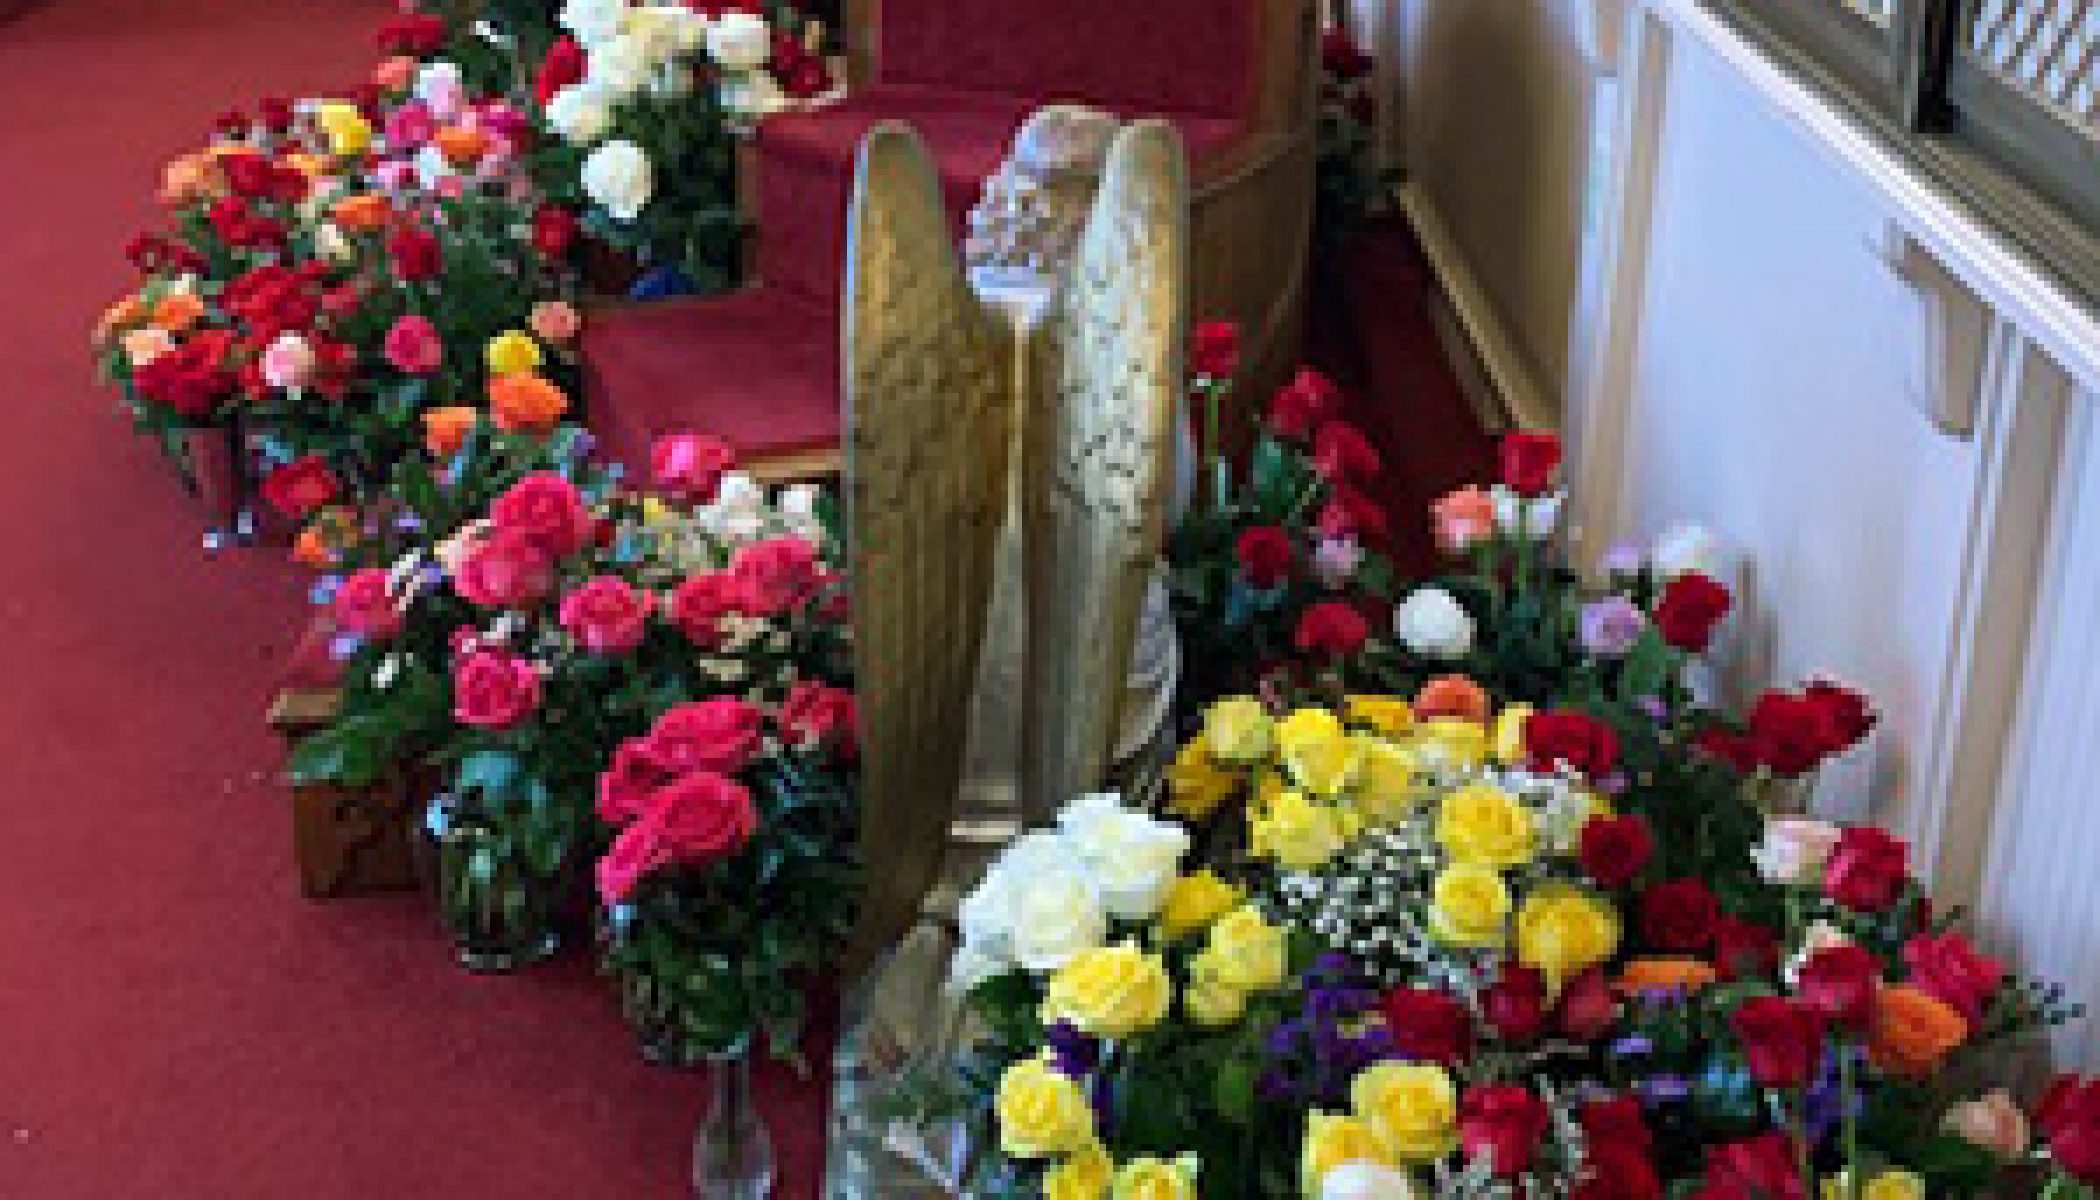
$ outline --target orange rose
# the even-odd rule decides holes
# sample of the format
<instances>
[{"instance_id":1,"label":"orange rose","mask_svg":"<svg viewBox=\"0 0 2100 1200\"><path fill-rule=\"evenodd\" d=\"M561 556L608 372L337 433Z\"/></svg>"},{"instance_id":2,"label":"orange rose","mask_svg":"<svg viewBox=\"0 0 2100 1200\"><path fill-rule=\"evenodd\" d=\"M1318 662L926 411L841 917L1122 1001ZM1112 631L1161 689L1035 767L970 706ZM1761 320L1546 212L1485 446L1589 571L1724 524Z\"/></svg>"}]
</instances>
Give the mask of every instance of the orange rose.
<instances>
[{"instance_id":1,"label":"orange rose","mask_svg":"<svg viewBox=\"0 0 2100 1200\"><path fill-rule=\"evenodd\" d=\"M331 162L324 156L303 152L292 152L284 155L282 159L283 164L298 171L309 179L320 178L328 169Z\"/></svg>"},{"instance_id":2,"label":"orange rose","mask_svg":"<svg viewBox=\"0 0 2100 1200\"><path fill-rule=\"evenodd\" d=\"M487 151L490 139L486 133L478 129L462 127L447 127L439 130L434 137L434 142L447 161L456 167L470 166Z\"/></svg>"},{"instance_id":3,"label":"orange rose","mask_svg":"<svg viewBox=\"0 0 2100 1200\"><path fill-rule=\"evenodd\" d=\"M317 570L324 569L334 566L335 552L320 524L316 523L301 529L294 541L291 554L295 563Z\"/></svg>"},{"instance_id":4,"label":"orange rose","mask_svg":"<svg viewBox=\"0 0 2100 1200\"><path fill-rule=\"evenodd\" d=\"M94 335L94 342L98 345L105 345L116 335L144 321L148 315L144 303L135 292L121 298L109 306L98 319Z\"/></svg>"},{"instance_id":5,"label":"orange rose","mask_svg":"<svg viewBox=\"0 0 2100 1200\"><path fill-rule=\"evenodd\" d=\"M1715 982L1718 977L1716 971L1706 963L1693 958L1667 957L1638 959L1627 963L1615 984L1620 993L1631 995L1654 992L1695 992Z\"/></svg>"},{"instance_id":6,"label":"orange rose","mask_svg":"<svg viewBox=\"0 0 2100 1200\"><path fill-rule=\"evenodd\" d=\"M332 207L331 216L336 224L347 230L358 231L374 231L385 227L391 221L392 209L385 196L374 193L364 193L343 198Z\"/></svg>"},{"instance_id":7,"label":"orange rose","mask_svg":"<svg viewBox=\"0 0 2100 1200\"><path fill-rule=\"evenodd\" d=\"M174 290L163 295L154 303L151 314L151 323L171 333L182 333L193 327L205 314L205 304L193 293L186 290Z\"/></svg>"},{"instance_id":8,"label":"orange rose","mask_svg":"<svg viewBox=\"0 0 2100 1200\"><path fill-rule=\"evenodd\" d=\"M223 177L214 156L209 153L199 152L182 155L170 161L164 169L158 199L162 205L172 208L183 207L193 202L213 197L223 191Z\"/></svg>"},{"instance_id":9,"label":"orange rose","mask_svg":"<svg viewBox=\"0 0 2100 1200\"><path fill-rule=\"evenodd\" d=\"M1900 984L1880 988L1875 997L1869 1036L1869 1055L1875 1066L1892 1075L1916 1077L1931 1073L1946 1055L1965 1041L1970 1029L1959 1011L1914 985Z\"/></svg>"},{"instance_id":10,"label":"orange rose","mask_svg":"<svg viewBox=\"0 0 2100 1200\"><path fill-rule=\"evenodd\" d=\"M1427 680L1413 701L1416 718L1425 721L1441 718L1452 718L1485 725L1490 711L1490 699L1478 684L1463 676L1447 675Z\"/></svg>"},{"instance_id":11,"label":"orange rose","mask_svg":"<svg viewBox=\"0 0 2100 1200\"><path fill-rule=\"evenodd\" d=\"M519 372L492 378L487 387L496 426L507 431L543 432L551 428L568 409L569 399L558 386L531 372Z\"/></svg>"},{"instance_id":12,"label":"orange rose","mask_svg":"<svg viewBox=\"0 0 2100 1200\"><path fill-rule=\"evenodd\" d=\"M456 454L478 421L478 411L471 407L457 406L432 409L423 414L426 447L433 456L442 459Z\"/></svg>"}]
</instances>

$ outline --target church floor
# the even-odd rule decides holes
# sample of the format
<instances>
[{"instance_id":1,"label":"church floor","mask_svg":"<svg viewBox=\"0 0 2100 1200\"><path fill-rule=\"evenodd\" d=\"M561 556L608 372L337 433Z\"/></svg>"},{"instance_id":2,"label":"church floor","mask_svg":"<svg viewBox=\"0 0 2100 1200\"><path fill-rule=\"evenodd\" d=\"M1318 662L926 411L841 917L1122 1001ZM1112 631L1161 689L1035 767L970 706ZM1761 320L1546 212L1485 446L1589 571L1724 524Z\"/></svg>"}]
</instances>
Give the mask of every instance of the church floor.
<instances>
[{"instance_id":1,"label":"church floor","mask_svg":"<svg viewBox=\"0 0 2100 1200\"><path fill-rule=\"evenodd\" d=\"M55 0L0 28L0 156L8 182L0 201L0 669L0 1197L17 1200L502 1197L511 1200L682 1196L700 1082L640 1064L617 1012L578 956L514 979L476 979L453 968L424 906L412 899L309 905L294 894L276 744L259 722L270 680L301 618L303 582L277 551L202 553L198 517L148 443L125 433L85 351L98 310L128 281L120 247L146 217L160 160L199 138L216 112L272 92L292 94L354 79L372 60L369 37L384 0ZM1366 394L1358 417L1384 438L1401 532L1433 491L1479 471L1486 450L1435 349L1420 303L1421 269L1397 232L1374 233L1322 305L1314 354ZM820 1166L821 1088L776 1070L761 1085L782 1151L785 1197L814 1196Z\"/></svg>"}]
</instances>

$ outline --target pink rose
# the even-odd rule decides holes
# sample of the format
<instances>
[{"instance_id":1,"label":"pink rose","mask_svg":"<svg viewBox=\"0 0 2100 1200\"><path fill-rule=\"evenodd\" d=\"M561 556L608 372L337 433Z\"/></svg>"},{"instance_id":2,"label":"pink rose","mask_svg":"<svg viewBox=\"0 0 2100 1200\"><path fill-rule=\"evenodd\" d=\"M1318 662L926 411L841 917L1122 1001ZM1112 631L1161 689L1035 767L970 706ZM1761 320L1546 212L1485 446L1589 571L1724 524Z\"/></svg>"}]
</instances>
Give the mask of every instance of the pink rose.
<instances>
[{"instance_id":1,"label":"pink rose","mask_svg":"<svg viewBox=\"0 0 2100 1200\"><path fill-rule=\"evenodd\" d=\"M381 190L391 193L402 193L416 182L417 174L414 162L406 158L389 158L378 163L372 170L372 179L375 186Z\"/></svg>"},{"instance_id":2,"label":"pink rose","mask_svg":"<svg viewBox=\"0 0 2100 1200\"><path fill-rule=\"evenodd\" d=\"M1806 885L1819 880L1842 831L1830 823L1807 818L1775 818L1767 821L1763 839L1751 854L1760 872L1768 882L1783 885Z\"/></svg>"},{"instance_id":3,"label":"pink rose","mask_svg":"<svg viewBox=\"0 0 2100 1200\"><path fill-rule=\"evenodd\" d=\"M455 590L471 603L488 608L525 608L545 597L553 585L553 568L544 550L519 531L496 529L469 549L454 576Z\"/></svg>"},{"instance_id":4,"label":"pink rose","mask_svg":"<svg viewBox=\"0 0 2100 1200\"><path fill-rule=\"evenodd\" d=\"M390 588L388 572L378 568L367 568L353 572L343 580L337 589L332 604L332 616L340 629L372 641L385 641L396 635L402 627L403 616Z\"/></svg>"},{"instance_id":5,"label":"pink rose","mask_svg":"<svg viewBox=\"0 0 2100 1200\"><path fill-rule=\"evenodd\" d=\"M597 525L575 486L558 473L542 471L523 477L491 505L490 517L497 530L518 532L556 560L576 553L593 542Z\"/></svg>"},{"instance_id":6,"label":"pink rose","mask_svg":"<svg viewBox=\"0 0 2100 1200\"><path fill-rule=\"evenodd\" d=\"M723 475L736 465L736 452L727 442L709 435L685 433L665 435L656 439L651 448L651 478L657 489L689 503L707 504L715 498Z\"/></svg>"},{"instance_id":7,"label":"pink rose","mask_svg":"<svg viewBox=\"0 0 2100 1200\"><path fill-rule=\"evenodd\" d=\"M728 571L736 580L746 608L756 616L780 616L791 612L814 596L823 580L815 549L808 541L793 536L749 543L735 550Z\"/></svg>"},{"instance_id":8,"label":"pink rose","mask_svg":"<svg viewBox=\"0 0 2100 1200\"><path fill-rule=\"evenodd\" d=\"M730 696L676 705L659 719L646 740L648 761L673 777L704 771L732 774L746 767L759 748L763 731L760 712L748 702Z\"/></svg>"},{"instance_id":9,"label":"pink rose","mask_svg":"<svg viewBox=\"0 0 2100 1200\"><path fill-rule=\"evenodd\" d=\"M521 657L499 650L482 650L471 653L456 661L453 668L454 716L460 723L484 729L504 729L514 726L533 713L540 700L540 676L533 664Z\"/></svg>"},{"instance_id":10,"label":"pink rose","mask_svg":"<svg viewBox=\"0 0 2100 1200\"><path fill-rule=\"evenodd\" d=\"M854 692L804 679L793 685L783 703L778 718L778 724L791 740L806 748L836 745L842 758L850 761L857 753L857 709Z\"/></svg>"},{"instance_id":11,"label":"pink rose","mask_svg":"<svg viewBox=\"0 0 2100 1200\"><path fill-rule=\"evenodd\" d=\"M590 580L562 599L559 608L559 622L586 650L601 654L625 653L636 648L642 640L655 603L653 594L636 589L617 577L600 576Z\"/></svg>"},{"instance_id":12,"label":"pink rose","mask_svg":"<svg viewBox=\"0 0 2100 1200\"><path fill-rule=\"evenodd\" d=\"M1447 553L1456 554L1463 552L1475 543L1492 535L1496 527L1495 503L1489 493L1477 487L1468 486L1449 493L1433 502L1431 506L1437 544Z\"/></svg>"},{"instance_id":13,"label":"pink rose","mask_svg":"<svg viewBox=\"0 0 2100 1200\"><path fill-rule=\"evenodd\" d=\"M421 315L406 315L396 320L384 337L382 352L387 361L397 369L408 374L424 375L436 371L443 362L442 340L434 324Z\"/></svg>"},{"instance_id":14,"label":"pink rose","mask_svg":"<svg viewBox=\"0 0 2100 1200\"><path fill-rule=\"evenodd\" d=\"M600 898L609 906L625 902L643 877L666 863L668 859L655 827L647 822L637 822L621 832L596 866L595 875Z\"/></svg>"},{"instance_id":15,"label":"pink rose","mask_svg":"<svg viewBox=\"0 0 2100 1200\"><path fill-rule=\"evenodd\" d=\"M608 825L623 826L642 815L655 791L674 777L653 762L646 737L626 740L615 750L611 764L599 777L595 812Z\"/></svg>"},{"instance_id":16,"label":"pink rose","mask_svg":"<svg viewBox=\"0 0 2100 1200\"><path fill-rule=\"evenodd\" d=\"M259 360L258 366L264 381L273 388L286 389L305 386L311 378L316 366L316 353L303 337L294 331L281 334L266 347Z\"/></svg>"},{"instance_id":17,"label":"pink rose","mask_svg":"<svg viewBox=\"0 0 2100 1200\"><path fill-rule=\"evenodd\" d=\"M670 600L670 617L695 645L705 650L719 649L724 641L720 623L725 617L742 613L742 590L737 580L725 572L709 572L692 576L677 587Z\"/></svg>"},{"instance_id":18,"label":"pink rose","mask_svg":"<svg viewBox=\"0 0 2100 1200\"><path fill-rule=\"evenodd\" d=\"M438 127L437 121L429 106L420 100L412 100L393 110L385 120L384 135L389 149L397 153L415 149L430 141L436 134Z\"/></svg>"},{"instance_id":19,"label":"pink rose","mask_svg":"<svg viewBox=\"0 0 2100 1200\"><path fill-rule=\"evenodd\" d=\"M2003 965L1995 959L1981 954L1961 934L1952 931L1937 935L1919 935L1910 939L1902 948L1902 956L1911 973L1910 981L1961 1013L1972 1025L1978 1023L1989 1000L1997 993L2004 979Z\"/></svg>"},{"instance_id":20,"label":"pink rose","mask_svg":"<svg viewBox=\"0 0 2100 1200\"><path fill-rule=\"evenodd\" d=\"M573 306L562 300L536 302L528 316L528 325L534 334L548 342L561 343L573 339L581 329L581 316Z\"/></svg>"},{"instance_id":21,"label":"pink rose","mask_svg":"<svg viewBox=\"0 0 2100 1200\"><path fill-rule=\"evenodd\" d=\"M417 60L404 54L383 59L374 70L371 79L374 86L386 92L398 92L406 89L412 81L418 66Z\"/></svg>"},{"instance_id":22,"label":"pink rose","mask_svg":"<svg viewBox=\"0 0 2100 1200\"><path fill-rule=\"evenodd\" d=\"M665 855L680 863L710 863L738 852L749 841L757 826L756 808L750 791L725 775L701 771L658 789L641 824L652 827Z\"/></svg>"},{"instance_id":23,"label":"pink rose","mask_svg":"<svg viewBox=\"0 0 2100 1200\"><path fill-rule=\"evenodd\" d=\"M1950 1107L1943 1120L1944 1130L1964 1141L2009 1160L2018 1158L2026 1152L2031 1135L2027 1119L2020 1108L2002 1088Z\"/></svg>"}]
</instances>

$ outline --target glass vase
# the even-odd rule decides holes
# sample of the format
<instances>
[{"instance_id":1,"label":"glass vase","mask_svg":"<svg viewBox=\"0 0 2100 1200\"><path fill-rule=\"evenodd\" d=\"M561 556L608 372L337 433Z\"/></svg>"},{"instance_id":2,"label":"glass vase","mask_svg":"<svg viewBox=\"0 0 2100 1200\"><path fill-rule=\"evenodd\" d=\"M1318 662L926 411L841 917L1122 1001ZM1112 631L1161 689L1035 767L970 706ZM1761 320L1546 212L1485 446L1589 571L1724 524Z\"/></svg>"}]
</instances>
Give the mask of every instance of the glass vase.
<instances>
[{"instance_id":1,"label":"glass vase","mask_svg":"<svg viewBox=\"0 0 2100 1200\"><path fill-rule=\"evenodd\" d=\"M434 807L431 827L436 853L436 891L441 919L453 938L456 958L464 968L478 972L509 972L549 957L558 945L557 915L559 891L554 881L534 871L500 831L471 817L443 816Z\"/></svg>"},{"instance_id":2,"label":"glass vase","mask_svg":"<svg viewBox=\"0 0 2100 1200\"><path fill-rule=\"evenodd\" d=\"M693 1152L693 1194L697 1200L764 1200L772 1194L776 1174L772 1141L756 1102L749 1051L708 1060L710 1103L697 1131Z\"/></svg>"}]
</instances>

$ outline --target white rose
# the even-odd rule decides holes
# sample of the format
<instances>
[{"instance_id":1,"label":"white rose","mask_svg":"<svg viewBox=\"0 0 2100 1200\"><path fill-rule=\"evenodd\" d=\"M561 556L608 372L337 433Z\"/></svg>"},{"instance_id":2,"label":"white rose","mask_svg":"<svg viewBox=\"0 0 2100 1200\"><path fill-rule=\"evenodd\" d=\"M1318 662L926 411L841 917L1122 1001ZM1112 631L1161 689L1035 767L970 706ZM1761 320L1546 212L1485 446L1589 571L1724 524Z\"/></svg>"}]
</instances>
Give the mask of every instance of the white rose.
<instances>
[{"instance_id":1,"label":"white rose","mask_svg":"<svg viewBox=\"0 0 2100 1200\"><path fill-rule=\"evenodd\" d=\"M1046 973L1062 967L1081 952L1106 944L1108 920L1099 892L1082 867L1075 863L1025 875L1013 881L1012 923L1010 932L1015 961L1031 971Z\"/></svg>"},{"instance_id":2,"label":"white rose","mask_svg":"<svg viewBox=\"0 0 2100 1200\"><path fill-rule=\"evenodd\" d=\"M767 62L772 52L772 33L763 17L749 13L729 12L711 22L707 30L705 42L708 55L726 71L737 73L755 71Z\"/></svg>"},{"instance_id":3,"label":"white rose","mask_svg":"<svg viewBox=\"0 0 2100 1200\"><path fill-rule=\"evenodd\" d=\"M1497 527L1505 536L1535 541L1550 537L1557 525L1564 497L1558 493L1532 498L1525 497L1508 488L1497 486L1491 491Z\"/></svg>"},{"instance_id":4,"label":"white rose","mask_svg":"<svg viewBox=\"0 0 2100 1200\"><path fill-rule=\"evenodd\" d=\"M587 84L576 84L559 89L550 100L546 109L547 120L558 135L573 145L590 145L604 137L611 125L611 97L601 89Z\"/></svg>"},{"instance_id":5,"label":"white rose","mask_svg":"<svg viewBox=\"0 0 2100 1200\"><path fill-rule=\"evenodd\" d=\"M953 996L966 994L981 984L1010 970L1014 964L1009 960L994 956L966 943L957 949L950 961L947 988Z\"/></svg>"},{"instance_id":6,"label":"white rose","mask_svg":"<svg viewBox=\"0 0 2100 1200\"><path fill-rule=\"evenodd\" d=\"M656 65L648 40L641 35L622 33L589 51L586 82L591 86L602 89L606 96L617 99L632 95L647 85Z\"/></svg>"},{"instance_id":7,"label":"white rose","mask_svg":"<svg viewBox=\"0 0 2100 1200\"><path fill-rule=\"evenodd\" d=\"M1180 862L1190 846L1185 829L1123 806L1116 794L1104 793L1081 797L1066 808L1059 822L1080 858L1091 871L1108 913L1123 920L1145 920L1156 914L1168 888L1178 876Z\"/></svg>"},{"instance_id":8,"label":"white rose","mask_svg":"<svg viewBox=\"0 0 2100 1200\"><path fill-rule=\"evenodd\" d=\"M559 22L588 50L619 33L628 9L627 0L566 0L560 11Z\"/></svg>"},{"instance_id":9,"label":"white rose","mask_svg":"<svg viewBox=\"0 0 2100 1200\"><path fill-rule=\"evenodd\" d=\"M1657 539L1650 555L1651 566L1662 578L1671 579L1690 572L1697 572L1719 580L1724 578L1725 566L1720 542L1712 531L1697 523L1681 522L1668 527Z\"/></svg>"},{"instance_id":10,"label":"white rose","mask_svg":"<svg viewBox=\"0 0 2100 1200\"><path fill-rule=\"evenodd\" d=\"M1428 658L1453 659L1464 657L1472 647L1475 629L1473 620L1464 608L1449 592L1437 587L1423 587L1413 591L1394 613L1395 634L1411 651Z\"/></svg>"},{"instance_id":11,"label":"white rose","mask_svg":"<svg viewBox=\"0 0 2100 1200\"><path fill-rule=\"evenodd\" d=\"M653 189L652 165L645 151L633 142L622 139L605 143L592 151L582 165L581 180L585 193L617 220L634 221L650 199Z\"/></svg>"},{"instance_id":12,"label":"white rose","mask_svg":"<svg viewBox=\"0 0 2100 1200\"><path fill-rule=\"evenodd\" d=\"M1403 1170L1369 1162L1350 1162L1331 1168L1320 1181L1319 1200L1416 1200L1418 1195L1411 1177Z\"/></svg>"},{"instance_id":13,"label":"white rose","mask_svg":"<svg viewBox=\"0 0 2100 1200\"><path fill-rule=\"evenodd\" d=\"M998 959L1011 959L1013 914L1018 882L1041 869L1071 862L1071 851L1060 835L1046 831L1034 831L1017 838L988 866L982 879L960 903L958 917L963 941L979 954Z\"/></svg>"},{"instance_id":14,"label":"white rose","mask_svg":"<svg viewBox=\"0 0 2100 1200\"><path fill-rule=\"evenodd\" d=\"M1770 819L1766 824L1762 840L1750 853L1761 875L1775 885L1811 885L1820 882L1826 863L1840 836L1840 830L1831 823L1809 818L1782 817Z\"/></svg>"}]
</instances>

